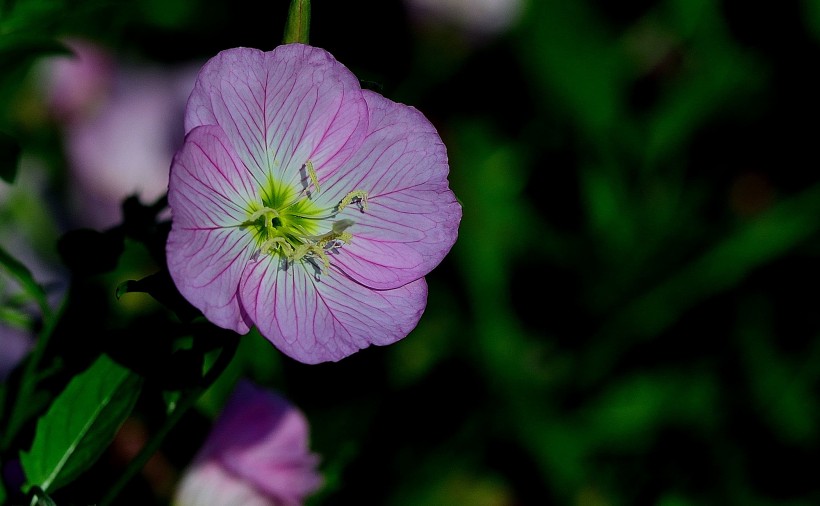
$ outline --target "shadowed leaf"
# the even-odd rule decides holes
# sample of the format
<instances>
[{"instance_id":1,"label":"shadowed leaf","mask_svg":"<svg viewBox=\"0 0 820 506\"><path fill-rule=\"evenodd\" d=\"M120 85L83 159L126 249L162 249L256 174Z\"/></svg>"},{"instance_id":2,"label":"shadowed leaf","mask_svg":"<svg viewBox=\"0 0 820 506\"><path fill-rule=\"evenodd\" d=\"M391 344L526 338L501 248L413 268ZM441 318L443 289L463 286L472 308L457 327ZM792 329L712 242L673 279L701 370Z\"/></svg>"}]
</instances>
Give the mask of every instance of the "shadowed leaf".
<instances>
[{"instance_id":1,"label":"shadowed leaf","mask_svg":"<svg viewBox=\"0 0 820 506\"><path fill-rule=\"evenodd\" d=\"M73 378L66 388L56 399L50 408L38 422L34 441L29 451L20 453L20 461L27 479L27 486L38 485L44 492L51 492L70 482L94 463L110 443L119 427L132 410L140 391L141 379L103 354L90 368Z\"/></svg>"}]
</instances>

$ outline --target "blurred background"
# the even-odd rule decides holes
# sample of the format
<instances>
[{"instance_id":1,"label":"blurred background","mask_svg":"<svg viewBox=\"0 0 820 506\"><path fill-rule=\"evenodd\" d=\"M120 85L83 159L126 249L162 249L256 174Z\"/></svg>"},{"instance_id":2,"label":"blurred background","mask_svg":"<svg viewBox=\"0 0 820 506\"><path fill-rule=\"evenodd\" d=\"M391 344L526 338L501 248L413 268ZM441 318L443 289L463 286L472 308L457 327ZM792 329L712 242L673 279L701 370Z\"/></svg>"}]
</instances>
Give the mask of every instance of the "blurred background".
<instances>
[{"instance_id":1,"label":"blurred background","mask_svg":"<svg viewBox=\"0 0 820 506\"><path fill-rule=\"evenodd\" d=\"M429 305L417 329L396 345L364 350L338 363L309 366L289 360L256 333L243 338L231 367L172 433L158 455L124 493L123 504L167 504L177 475L189 463L237 379L246 377L285 395L306 414L327 486L307 502L312 506L349 504L510 506L525 505L820 505L820 321L814 289L820 284L820 153L817 148L820 79L810 69L820 62L820 1L808 0L766 5L732 0L603 1L599 0L380 0L348 2L314 0L310 43L327 49L369 88L419 109L435 124L449 150L451 185L465 210L458 241L446 260L428 276ZM239 46L273 49L280 41L289 2L241 0L0 0L0 130L15 137L24 149L13 185L0 181L0 239L58 298L69 282L55 245L62 233L79 228L105 229L121 222L121 201L135 192L147 206L163 195L171 156L181 141L184 103L199 65L222 49ZM86 313L64 324L82 336L63 352L79 356L87 346L140 349L146 363L170 349L161 325L167 311L147 295L113 296L118 283L156 272L157 261L139 241L129 241L115 269L82 287ZM86 476L54 495L58 503L81 504L120 470L129 446L154 431L163 418L162 382L150 383L113 447ZM0 348L19 357L27 347L25 308L4 316ZM14 287L0 280L0 301L13 308ZM67 57L57 39L81 57L82 65L64 66Z\"/></svg>"}]
</instances>

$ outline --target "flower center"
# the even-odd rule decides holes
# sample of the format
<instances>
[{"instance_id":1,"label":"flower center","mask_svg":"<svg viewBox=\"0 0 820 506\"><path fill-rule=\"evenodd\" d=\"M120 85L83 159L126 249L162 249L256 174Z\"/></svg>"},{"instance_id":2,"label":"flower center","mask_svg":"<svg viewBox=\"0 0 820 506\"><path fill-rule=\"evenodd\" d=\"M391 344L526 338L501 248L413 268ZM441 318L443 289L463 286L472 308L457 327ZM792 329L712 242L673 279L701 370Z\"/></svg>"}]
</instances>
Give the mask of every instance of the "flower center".
<instances>
[{"instance_id":1,"label":"flower center","mask_svg":"<svg viewBox=\"0 0 820 506\"><path fill-rule=\"evenodd\" d=\"M361 190L356 190L349 193L332 209L322 209L308 197L308 187L312 184L316 194L319 190L318 179L310 161L304 165L309 179L304 190L300 191L287 187L270 180L268 191L262 191L262 203L252 203L248 211L248 218L240 225L249 229L256 239L257 245L257 256L261 254L281 257L288 264L298 261L309 262L324 273L330 268L330 255L337 253L342 246L351 242L353 235L347 231L355 222L349 219L333 220L339 212L351 204L356 204L362 212L367 208L367 193ZM329 230L321 231L327 224L330 224Z\"/></svg>"}]
</instances>

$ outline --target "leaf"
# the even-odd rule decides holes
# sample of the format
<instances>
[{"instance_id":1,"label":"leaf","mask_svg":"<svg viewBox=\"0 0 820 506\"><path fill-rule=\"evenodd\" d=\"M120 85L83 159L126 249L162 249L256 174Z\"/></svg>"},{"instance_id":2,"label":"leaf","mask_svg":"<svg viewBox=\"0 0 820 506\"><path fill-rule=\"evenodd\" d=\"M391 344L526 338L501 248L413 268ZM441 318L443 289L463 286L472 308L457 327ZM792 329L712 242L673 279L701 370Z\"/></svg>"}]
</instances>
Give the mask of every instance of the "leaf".
<instances>
[{"instance_id":1,"label":"leaf","mask_svg":"<svg viewBox=\"0 0 820 506\"><path fill-rule=\"evenodd\" d=\"M40 56L58 54L71 54L71 51L62 43L54 39L51 35L46 32L40 32L24 31L26 32L7 33L0 36L0 64L7 65L27 61L31 61Z\"/></svg>"},{"instance_id":2,"label":"leaf","mask_svg":"<svg viewBox=\"0 0 820 506\"><path fill-rule=\"evenodd\" d=\"M26 489L37 484L44 492L51 492L70 482L95 462L110 443L119 427L130 413L140 392L141 378L118 364L103 354L84 372L74 377L65 389L56 399L45 415L40 418L30 452L21 452L20 461L27 479Z\"/></svg>"},{"instance_id":3,"label":"leaf","mask_svg":"<svg viewBox=\"0 0 820 506\"><path fill-rule=\"evenodd\" d=\"M56 504L52 498L41 489L35 486L32 489L33 494L37 499L36 505L49 506L56 506Z\"/></svg>"},{"instance_id":4,"label":"leaf","mask_svg":"<svg viewBox=\"0 0 820 506\"><path fill-rule=\"evenodd\" d=\"M4 268L8 273L18 281L22 288L30 297L36 301L45 319L49 318L51 314L44 289L35 281L30 271L19 261L13 257L0 246L0 267Z\"/></svg>"},{"instance_id":5,"label":"leaf","mask_svg":"<svg viewBox=\"0 0 820 506\"><path fill-rule=\"evenodd\" d=\"M0 131L0 178L8 183L13 183L16 175L21 148L16 140L12 136Z\"/></svg>"},{"instance_id":6,"label":"leaf","mask_svg":"<svg viewBox=\"0 0 820 506\"><path fill-rule=\"evenodd\" d=\"M69 7L64 0L35 0L15 1L8 0L0 3L0 33L15 35L35 31L46 33L53 33L64 20L66 11Z\"/></svg>"},{"instance_id":7,"label":"leaf","mask_svg":"<svg viewBox=\"0 0 820 506\"><path fill-rule=\"evenodd\" d=\"M13 118L20 114L19 107L19 95L27 80L30 69L37 59L44 56L58 54L71 54L64 46L51 38L49 34L15 33L4 33L3 27L0 25L0 118Z\"/></svg>"}]
</instances>

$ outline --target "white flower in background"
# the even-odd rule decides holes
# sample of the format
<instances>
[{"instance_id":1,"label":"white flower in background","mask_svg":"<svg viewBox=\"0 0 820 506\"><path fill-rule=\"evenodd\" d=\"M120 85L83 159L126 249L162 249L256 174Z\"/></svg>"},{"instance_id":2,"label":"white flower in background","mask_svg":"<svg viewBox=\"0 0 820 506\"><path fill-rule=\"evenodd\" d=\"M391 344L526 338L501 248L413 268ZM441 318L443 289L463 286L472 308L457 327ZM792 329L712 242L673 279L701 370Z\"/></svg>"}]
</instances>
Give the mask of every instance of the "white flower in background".
<instances>
[{"instance_id":1,"label":"white flower in background","mask_svg":"<svg viewBox=\"0 0 820 506\"><path fill-rule=\"evenodd\" d=\"M412 15L422 22L433 22L445 24L451 24L466 31L484 35L499 33L510 27L517 19L522 10L524 0L405 0Z\"/></svg>"}]
</instances>

